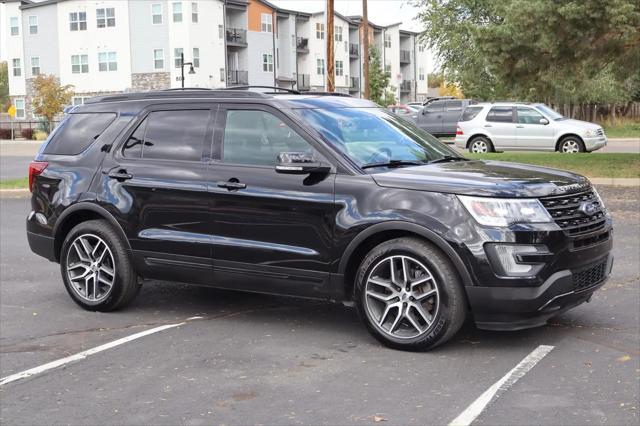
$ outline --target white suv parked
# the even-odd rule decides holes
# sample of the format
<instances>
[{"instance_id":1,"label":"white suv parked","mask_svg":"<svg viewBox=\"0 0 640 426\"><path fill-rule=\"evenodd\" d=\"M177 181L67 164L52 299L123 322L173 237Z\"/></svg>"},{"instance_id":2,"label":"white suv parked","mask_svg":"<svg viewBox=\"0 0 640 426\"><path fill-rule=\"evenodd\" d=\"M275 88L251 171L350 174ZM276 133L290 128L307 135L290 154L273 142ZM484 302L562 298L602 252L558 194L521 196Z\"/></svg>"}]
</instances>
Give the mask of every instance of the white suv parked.
<instances>
[{"instance_id":1,"label":"white suv parked","mask_svg":"<svg viewBox=\"0 0 640 426\"><path fill-rule=\"evenodd\" d=\"M606 146L607 139L601 126L583 121L565 118L544 104L503 103L482 103L470 106L465 109L458 123L455 141L456 146L476 153L497 151L516 150L559 151L564 153L589 152Z\"/></svg>"}]
</instances>

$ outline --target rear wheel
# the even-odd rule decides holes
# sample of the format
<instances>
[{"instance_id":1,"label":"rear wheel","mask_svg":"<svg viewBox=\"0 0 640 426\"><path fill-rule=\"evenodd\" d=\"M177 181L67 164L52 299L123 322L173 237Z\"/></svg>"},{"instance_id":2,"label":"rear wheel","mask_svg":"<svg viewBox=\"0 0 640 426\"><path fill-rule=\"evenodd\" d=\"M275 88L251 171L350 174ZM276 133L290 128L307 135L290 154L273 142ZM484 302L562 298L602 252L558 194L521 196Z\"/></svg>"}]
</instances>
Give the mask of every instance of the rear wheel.
<instances>
[{"instance_id":1,"label":"rear wheel","mask_svg":"<svg viewBox=\"0 0 640 426\"><path fill-rule=\"evenodd\" d=\"M470 141L469 146L469 152L474 153L481 153L494 152L494 148L492 142L488 138L484 137L477 137Z\"/></svg>"},{"instance_id":2,"label":"rear wheel","mask_svg":"<svg viewBox=\"0 0 640 426\"><path fill-rule=\"evenodd\" d=\"M562 139L559 146L559 151L563 153L574 153L585 152L585 147L583 142L578 138L573 136L569 136Z\"/></svg>"},{"instance_id":3,"label":"rear wheel","mask_svg":"<svg viewBox=\"0 0 640 426\"><path fill-rule=\"evenodd\" d=\"M134 299L140 287L127 250L122 239L108 222L101 220L91 220L77 225L70 231L63 242L60 261L62 277L66 288L69 294L76 303L87 310L100 311L110 311L124 306Z\"/></svg>"},{"instance_id":4,"label":"rear wheel","mask_svg":"<svg viewBox=\"0 0 640 426\"><path fill-rule=\"evenodd\" d=\"M463 324L466 314L463 289L456 272L448 258L437 248L426 242L416 238L398 238L378 245L364 259L358 271L356 286L356 305L361 318L369 331L377 340L390 347L405 350L425 350L436 346L449 340Z\"/></svg>"}]
</instances>

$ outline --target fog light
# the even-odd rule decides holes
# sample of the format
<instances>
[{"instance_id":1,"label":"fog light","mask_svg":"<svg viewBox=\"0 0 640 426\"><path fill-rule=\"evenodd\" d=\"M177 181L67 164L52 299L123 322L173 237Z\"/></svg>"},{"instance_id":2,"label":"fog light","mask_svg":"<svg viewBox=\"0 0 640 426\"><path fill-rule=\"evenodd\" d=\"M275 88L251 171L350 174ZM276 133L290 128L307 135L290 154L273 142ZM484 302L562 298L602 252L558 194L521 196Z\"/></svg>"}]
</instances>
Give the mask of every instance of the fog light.
<instances>
[{"instance_id":1,"label":"fog light","mask_svg":"<svg viewBox=\"0 0 640 426\"><path fill-rule=\"evenodd\" d=\"M552 256L545 246L537 245L501 244L487 244L485 248L490 261L497 274L501 276L519 277L534 276L541 270L545 263L545 259Z\"/></svg>"}]
</instances>

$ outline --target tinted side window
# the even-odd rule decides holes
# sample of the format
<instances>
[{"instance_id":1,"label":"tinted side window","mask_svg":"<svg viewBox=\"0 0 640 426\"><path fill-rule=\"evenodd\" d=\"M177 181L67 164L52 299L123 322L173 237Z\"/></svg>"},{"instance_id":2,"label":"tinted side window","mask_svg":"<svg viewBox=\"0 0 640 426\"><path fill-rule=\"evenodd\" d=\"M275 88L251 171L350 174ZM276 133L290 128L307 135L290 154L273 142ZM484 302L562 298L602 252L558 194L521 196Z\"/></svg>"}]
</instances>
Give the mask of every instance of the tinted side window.
<instances>
[{"instance_id":1,"label":"tinted side window","mask_svg":"<svg viewBox=\"0 0 640 426\"><path fill-rule=\"evenodd\" d=\"M426 106L425 108L426 108L428 112L442 112L445 102L443 101L434 101Z\"/></svg>"},{"instance_id":2,"label":"tinted side window","mask_svg":"<svg viewBox=\"0 0 640 426\"><path fill-rule=\"evenodd\" d=\"M492 107L487 116L486 121L495 122L502 122L509 123L513 122L513 107Z\"/></svg>"},{"instance_id":3,"label":"tinted side window","mask_svg":"<svg viewBox=\"0 0 640 426\"><path fill-rule=\"evenodd\" d=\"M170 111L159 111L151 112L127 141L123 149L123 154L128 157L136 158L191 161L201 161L203 149L206 144L207 130L210 120L210 110L172 110Z\"/></svg>"},{"instance_id":4,"label":"tinted side window","mask_svg":"<svg viewBox=\"0 0 640 426\"><path fill-rule=\"evenodd\" d=\"M453 100L455 101L447 101L446 104L446 110L449 111L461 111L462 109L462 101L458 100Z\"/></svg>"},{"instance_id":5,"label":"tinted side window","mask_svg":"<svg viewBox=\"0 0 640 426\"><path fill-rule=\"evenodd\" d=\"M68 115L56 130L44 151L45 154L67 155L75 155L80 153L89 147L94 140L112 123L116 116L116 113L73 113Z\"/></svg>"},{"instance_id":6,"label":"tinted side window","mask_svg":"<svg viewBox=\"0 0 640 426\"><path fill-rule=\"evenodd\" d=\"M313 148L299 135L277 117L269 113L255 110L231 110L227 112L223 146L223 161L228 163L267 166L274 166L278 155L282 152L312 152Z\"/></svg>"},{"instance_id":7,"label":"tinted side window","mask_svg":"<svg viewBox=\"0 0 640 426\"><path fill-rule=\"evenodd\" d=\"M467 107L462 114L460 121L469 121L473 119L481 112L483 108L481 107Z\"/></svg>"}]
</instances>

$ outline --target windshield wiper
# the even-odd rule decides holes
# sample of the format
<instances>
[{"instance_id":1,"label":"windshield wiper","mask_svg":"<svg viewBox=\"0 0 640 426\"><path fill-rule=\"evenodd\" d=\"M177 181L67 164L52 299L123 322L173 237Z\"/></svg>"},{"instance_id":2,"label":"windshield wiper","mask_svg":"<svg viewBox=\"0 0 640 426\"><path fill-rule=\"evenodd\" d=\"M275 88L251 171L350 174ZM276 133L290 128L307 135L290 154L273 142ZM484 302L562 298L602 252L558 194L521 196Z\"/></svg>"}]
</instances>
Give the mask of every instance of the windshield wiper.
<instances>
[{"instance_id":1,"label":"windshield wiper","mask_svg":"<svg viewBox=\"0 0 640 426\"><path fill-rule=\"evenodd\" d=\"M381 167L387 167L391 168L403 166L408 165L406 166L417 165L422 165L426 163L418 161L412 160L389 160L389 161L370 163L365 164L361 166L361 169Z\"/></svg>"},{"instance_id":2,"label":"windshield wiper","mask_svg":"<svg viewBox=\"0 0 640 426\"><path fill-rule=\"evenodd\" d=\"M466 158L447 155L446 155L441 158L429 161L428 164L432 164L444 162L463 161L470 161Z\"/></svg>"}]
</instances>

